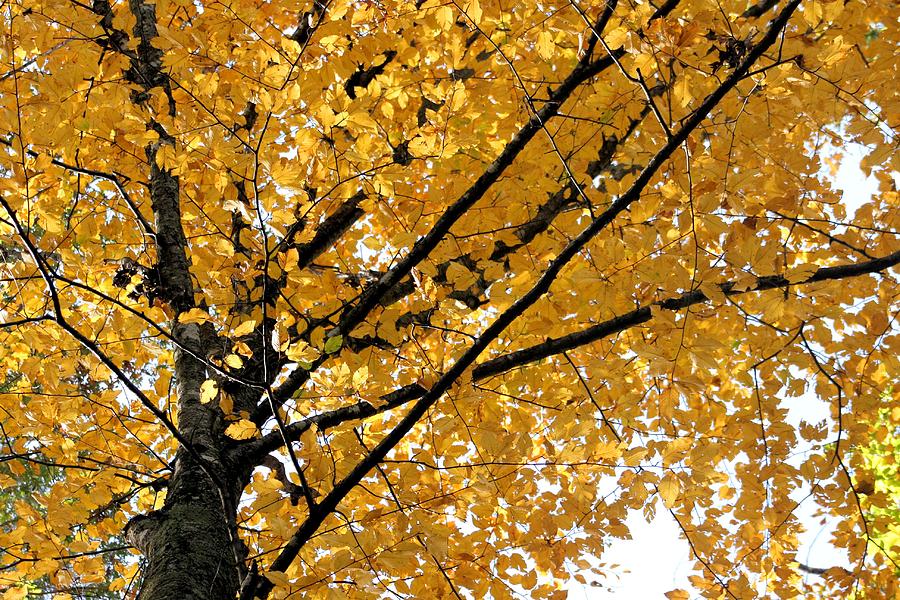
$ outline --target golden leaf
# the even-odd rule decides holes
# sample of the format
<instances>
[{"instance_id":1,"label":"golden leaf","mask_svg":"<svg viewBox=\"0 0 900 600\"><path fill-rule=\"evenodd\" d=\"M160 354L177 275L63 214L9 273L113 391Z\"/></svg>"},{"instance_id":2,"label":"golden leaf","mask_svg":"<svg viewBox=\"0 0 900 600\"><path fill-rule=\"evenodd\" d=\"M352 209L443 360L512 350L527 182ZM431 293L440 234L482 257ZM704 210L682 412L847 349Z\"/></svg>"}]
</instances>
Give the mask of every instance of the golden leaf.
<instances>
[{"instance_id":1,"label":"golden leaf","mask_svg":"<svg viewBox=\"0 0 900 600\"><path fill-rule=\"evenodd\" d=\"M246 419L241 419L227 426L225 434L231 438L237 440L244 440L253 438L259 436L259 431L255 424Z\"/></svg>"},{"instance_id":2,"label":"golden leaf","mask_svg":"<svg viewBox=\"0 0 900 600\"><path fill-rule=\"evenodd\" d=\"M255 329L257 322L256 320L249 320L243 322L236 328L232 331L232 337L237 338L242 337L251 333Z\"/></svg>"},{"instance_id":3,"label":"golden leaf","mask_svg":"<svg viewBox=\"0 0 900 600\"><path fill-rule=\"evenodd\" d=\"M242 367L244 363L243 359L239 356L235 354L227 354L224 359L225 364L234 369L238 369Z\"/></svg>"},{"instance_id":4,"label":"golden leaf","mask_svg":"<svg viewBox=\"0 0 900 600\"><path fill-rule=\"evenodd\" d=\"M213 379L207 379L201 384L200 393L200 401L202 404L206 404L216 397L218 390L218 385Z\"/></svg>"},{"instance_id":5,"label":"golden leaf","mask_svg":"<svg viewBox=\"0 0 900 600\"><path fill-rule=\"evenodd\" d=\"M193 308L178 315L178 322L184 324L198 323L197 324L206 322L211 319L210 315L205 311L199 308Z\"/></svg>"},{"instance_id":6,"label":"golden leaf","mask_svg":"<svg viewBox=\"0 0 900 600\"><path fill-rule=\"evenodd\" d=\"M676 474L670 471L663 478L658 485L660 495L666 508L673 508L674 505L681 492L681 484L679 479Z\"/></svg>"}]
</instances>

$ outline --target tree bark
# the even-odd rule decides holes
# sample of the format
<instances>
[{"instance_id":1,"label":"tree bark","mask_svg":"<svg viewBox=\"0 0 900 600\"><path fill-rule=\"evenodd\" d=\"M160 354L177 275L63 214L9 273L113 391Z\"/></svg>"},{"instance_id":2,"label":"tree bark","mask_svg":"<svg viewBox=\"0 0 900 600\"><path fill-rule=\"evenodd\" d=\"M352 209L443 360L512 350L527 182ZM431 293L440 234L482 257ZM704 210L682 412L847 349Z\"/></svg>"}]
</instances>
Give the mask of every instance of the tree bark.
<instances>
[{"instance_id":1,"label":"tree bark","mask_svg":"<svg viewBox=\"0 0 900 600\"><path fill-rule=\"evenodd\" d=\"M183 455L179 460L173 482L177 485L178 493L169 496L163 509L133 519L126 530L127 540L144 554L147 561L143 571L144 577L139 596L139 600L171 600L175 599L218 600L233 600L237 595L240 584L239 573L242 566L236 563L231 540L236 533L229 523L234 523L234 515L226 516L216 488L193 458Z\"/></svg>"},{"instance_id":2,"label":"tree bark","mask_svg":"<svg viewBox=\"0 0 900 600\"><path fill-rule=\"evenodd\" d=\"M127 540L144 554L146 562L139 600L165 600L174 599L233 600L237 595L245 569L246 548L240 543L236 527L236 507L241 487L247 482L224 463L220 419L214 408L199 402L199 388L206 375L205 364L179 349L175 357L179 430L191 443L191 451L179 449L163 509L132 519L126 530ZM201 347L199 325L190 324L175 326L176 337L182 345L193 350Z\"/></svg>"},{"instance_id":3,"label":"tree bark","mask_svg":"<svg viewBox=\"0 0 900 600\"><path fill-rule=\"evenodd\" d=\"M204 405L200 401L200 386L207 377L206 365L196 357L205 356L202 330L198 324L177 324L177 315L195 306L186 238L181 225L179 179L156 167L157 144L146 149L151 166L150 191L157 235L157 269L160 279L162 297L173 308L176 315L173 334L180 347L175 352L176 401L178 430L190 444L190 448L179 448L164 505L161 510L136 518L128 525L127 536L130 542L143 553L147 561L139 600L197 599L210 600L232 600L236 597L245 568L246 550L240 542L236 528L236 508L240 490L235 476L223 463L223 427L221 416L213 404Z\"/></svg>"}]
</instances>

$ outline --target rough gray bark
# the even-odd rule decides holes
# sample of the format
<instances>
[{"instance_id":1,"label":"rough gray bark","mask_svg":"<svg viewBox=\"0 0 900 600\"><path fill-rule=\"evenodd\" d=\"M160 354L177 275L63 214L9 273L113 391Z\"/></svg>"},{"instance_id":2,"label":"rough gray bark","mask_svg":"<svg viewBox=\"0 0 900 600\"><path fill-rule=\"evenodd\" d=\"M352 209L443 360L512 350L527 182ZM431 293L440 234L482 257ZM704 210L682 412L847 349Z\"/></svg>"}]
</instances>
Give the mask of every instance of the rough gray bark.
<instances>
[{"instance_id":1,"label":"rough gray bark","mask_svg":"<svg viewBox=\"0 0 900 600\"><path fill-rule=\"evenodd\" d=\"M177 480L181 493L176 495L171 492L163 509L130 521L127 531L127 539L143 553L147 561L143 571L143 582L139 597L143 600L169 600L177 598L204 600L234 599L239 586L238 571L233 554L230 550L230 536L216 492L208 478L194 464L177 469L173 480Z\"/></svg>"},{"instance_id":2,"label":"rough gray bark","mask_svg":"<svg viewBox=\"0 0 900 600\"><path fill-rule=\"evenodd\" d=\"M158 600L178 598L205 600L233 599L237 594L244 571L245 550L239 541L235 525L235 513L240 486L230 469L224 466L221 427L217 414L199 402L199 387L206 376L205 365L180 350L175 359L179 429L191 443L192 449L204 462L185 449L179 450L163 508L148 515L135 518L129 523L126 533L129 541L144 554L147 562L139 598L143 600ZM175 327L177 340L188 348L200 348L200 328L194 324Z\"/></svg>"}]
</instances>

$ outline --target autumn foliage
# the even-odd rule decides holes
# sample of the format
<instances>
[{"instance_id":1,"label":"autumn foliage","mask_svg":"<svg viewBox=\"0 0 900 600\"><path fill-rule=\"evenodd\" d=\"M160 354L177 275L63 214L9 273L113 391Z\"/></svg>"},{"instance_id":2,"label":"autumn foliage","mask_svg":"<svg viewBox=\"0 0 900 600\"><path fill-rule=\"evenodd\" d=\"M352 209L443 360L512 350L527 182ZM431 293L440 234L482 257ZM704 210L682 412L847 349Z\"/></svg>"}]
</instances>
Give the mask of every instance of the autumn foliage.
<instances>
[{"instance_id":1,"label":"autumn foliage","mask_svg":"<svg viewBox=\"0 0 900 600\"><path fill-rule=\"evenodd\" d=\"M669 512L692 552L691 589L670 591L669 598L894 597L899 551L885 534L896 501L877 480L894 458L873 458L900 422L898 295L900 200L892 177L898 168L898 4L890 0L666 0L511 2L492 0L316 0L312 3L185 0L20 0L0 5L0 446L0 597L281 598L562 598L570 580L607 582L630 511ZM804 527L797 510L811 505L836 524L829 540L842 564L808 566L796 552ZM851 143L864 148L863 168L880 182L872 198L833 190L830 179Z\"/></svg>"}]
</instances>

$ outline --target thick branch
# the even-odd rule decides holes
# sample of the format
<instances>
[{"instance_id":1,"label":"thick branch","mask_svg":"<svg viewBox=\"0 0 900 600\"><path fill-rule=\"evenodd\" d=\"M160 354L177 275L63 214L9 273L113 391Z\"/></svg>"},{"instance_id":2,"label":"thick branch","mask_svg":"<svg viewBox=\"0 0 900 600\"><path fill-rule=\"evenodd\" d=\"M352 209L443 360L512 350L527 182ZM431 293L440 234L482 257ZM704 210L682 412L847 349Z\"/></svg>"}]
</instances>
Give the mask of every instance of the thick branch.
<instances>
[{"instance_id":1,"label":"thick branch","mask_svg":"<svg viewBox=\"0 0 900 600\"><path fill-rule=\"evenodd\" d=\"M599 340L651 320L654 307L673 311L708 302L709 298L700 289L685 294L636 309L578 332L552 339L528 348L505 354L479 364L473 371L473 379L481 380L504 372ZM791 284L784 276L772 276L759 278L753 287L739 289L733 281L717 285L724 295L733 296L746 293L847 278L881 272L900 264L900 251L885 257L854 264L819 268L809 279Z\"/></svg>"},{"instance_id":2,"label":"thick branch","mask_svg":"<svg viewBox=\"0 0 900 600\"><path fill-rule=\"evenodd\" d=\"M303 48L308 44L323 18L329 2L321 0L314 0L312 10L301 13L297 29L287 37L295 41Z\"/></svg>"},{"instance_id":3,"label":"thick branch","mask_svg":"<svg viewBox=\"0 0 900 600\"><path fill-rule=\"evenodd\" d=\"M561 85L552 94L545 106L522 127L499 155L460 198L445 211L428 233L416 242L410 252L379 280L364 291L358 303L343 315L333 335L349 334L356 325L360 324L379 303L384 295L410 273L412 269L428 256L455 223L486 193L518 155L542 128L544 123L556 115L562 105L580 84L595 76L614 63L607 58L590 63L583 59Z\"/></svg>"},{"instance_id":4,"label":"thick branch","mask_svg":"<svg viewBox=\"0 0 900 600\"><path fill-rule=\"evenodd\" d=\"M319 225L312 239L308 242L298 246L298 268L306 268L319 256L334 246L347 230L351 228L366 212L358 204L367 196L361 191L346 200L330 215Z\"/></svg>"},{"instance_id":5,"label":"thick branch","mask_svg":"<svg viewBox=\"0 0 900 600\"><path fill-rule=\"evenodd\" d=\"M550 339L530 347L500 355L479 364L472 370L473 381L480 381L603 339L652 320L655 308L674 311L709 302L709 298L702 291L696 290L642 307L597 324L581 331ZM428 390L418 384L410 384L380 397L378 402L374 404L364 401L307 418L286 426L285 432L289 440L296 440L312 426L324 430L352 420L364 419L387 411L423 397ZM842 279L883 272L900 264L900 251L885 257L859 263L821 268L806 280L792 283L782 276L760 277L753 286L739 289L733 281L717 285L725 296L735 296L748 293ZM279 448L284 441L276 431L237 448L235 459L237 464L257 464L269 453Z\"/></svg>"}]
</instances>

